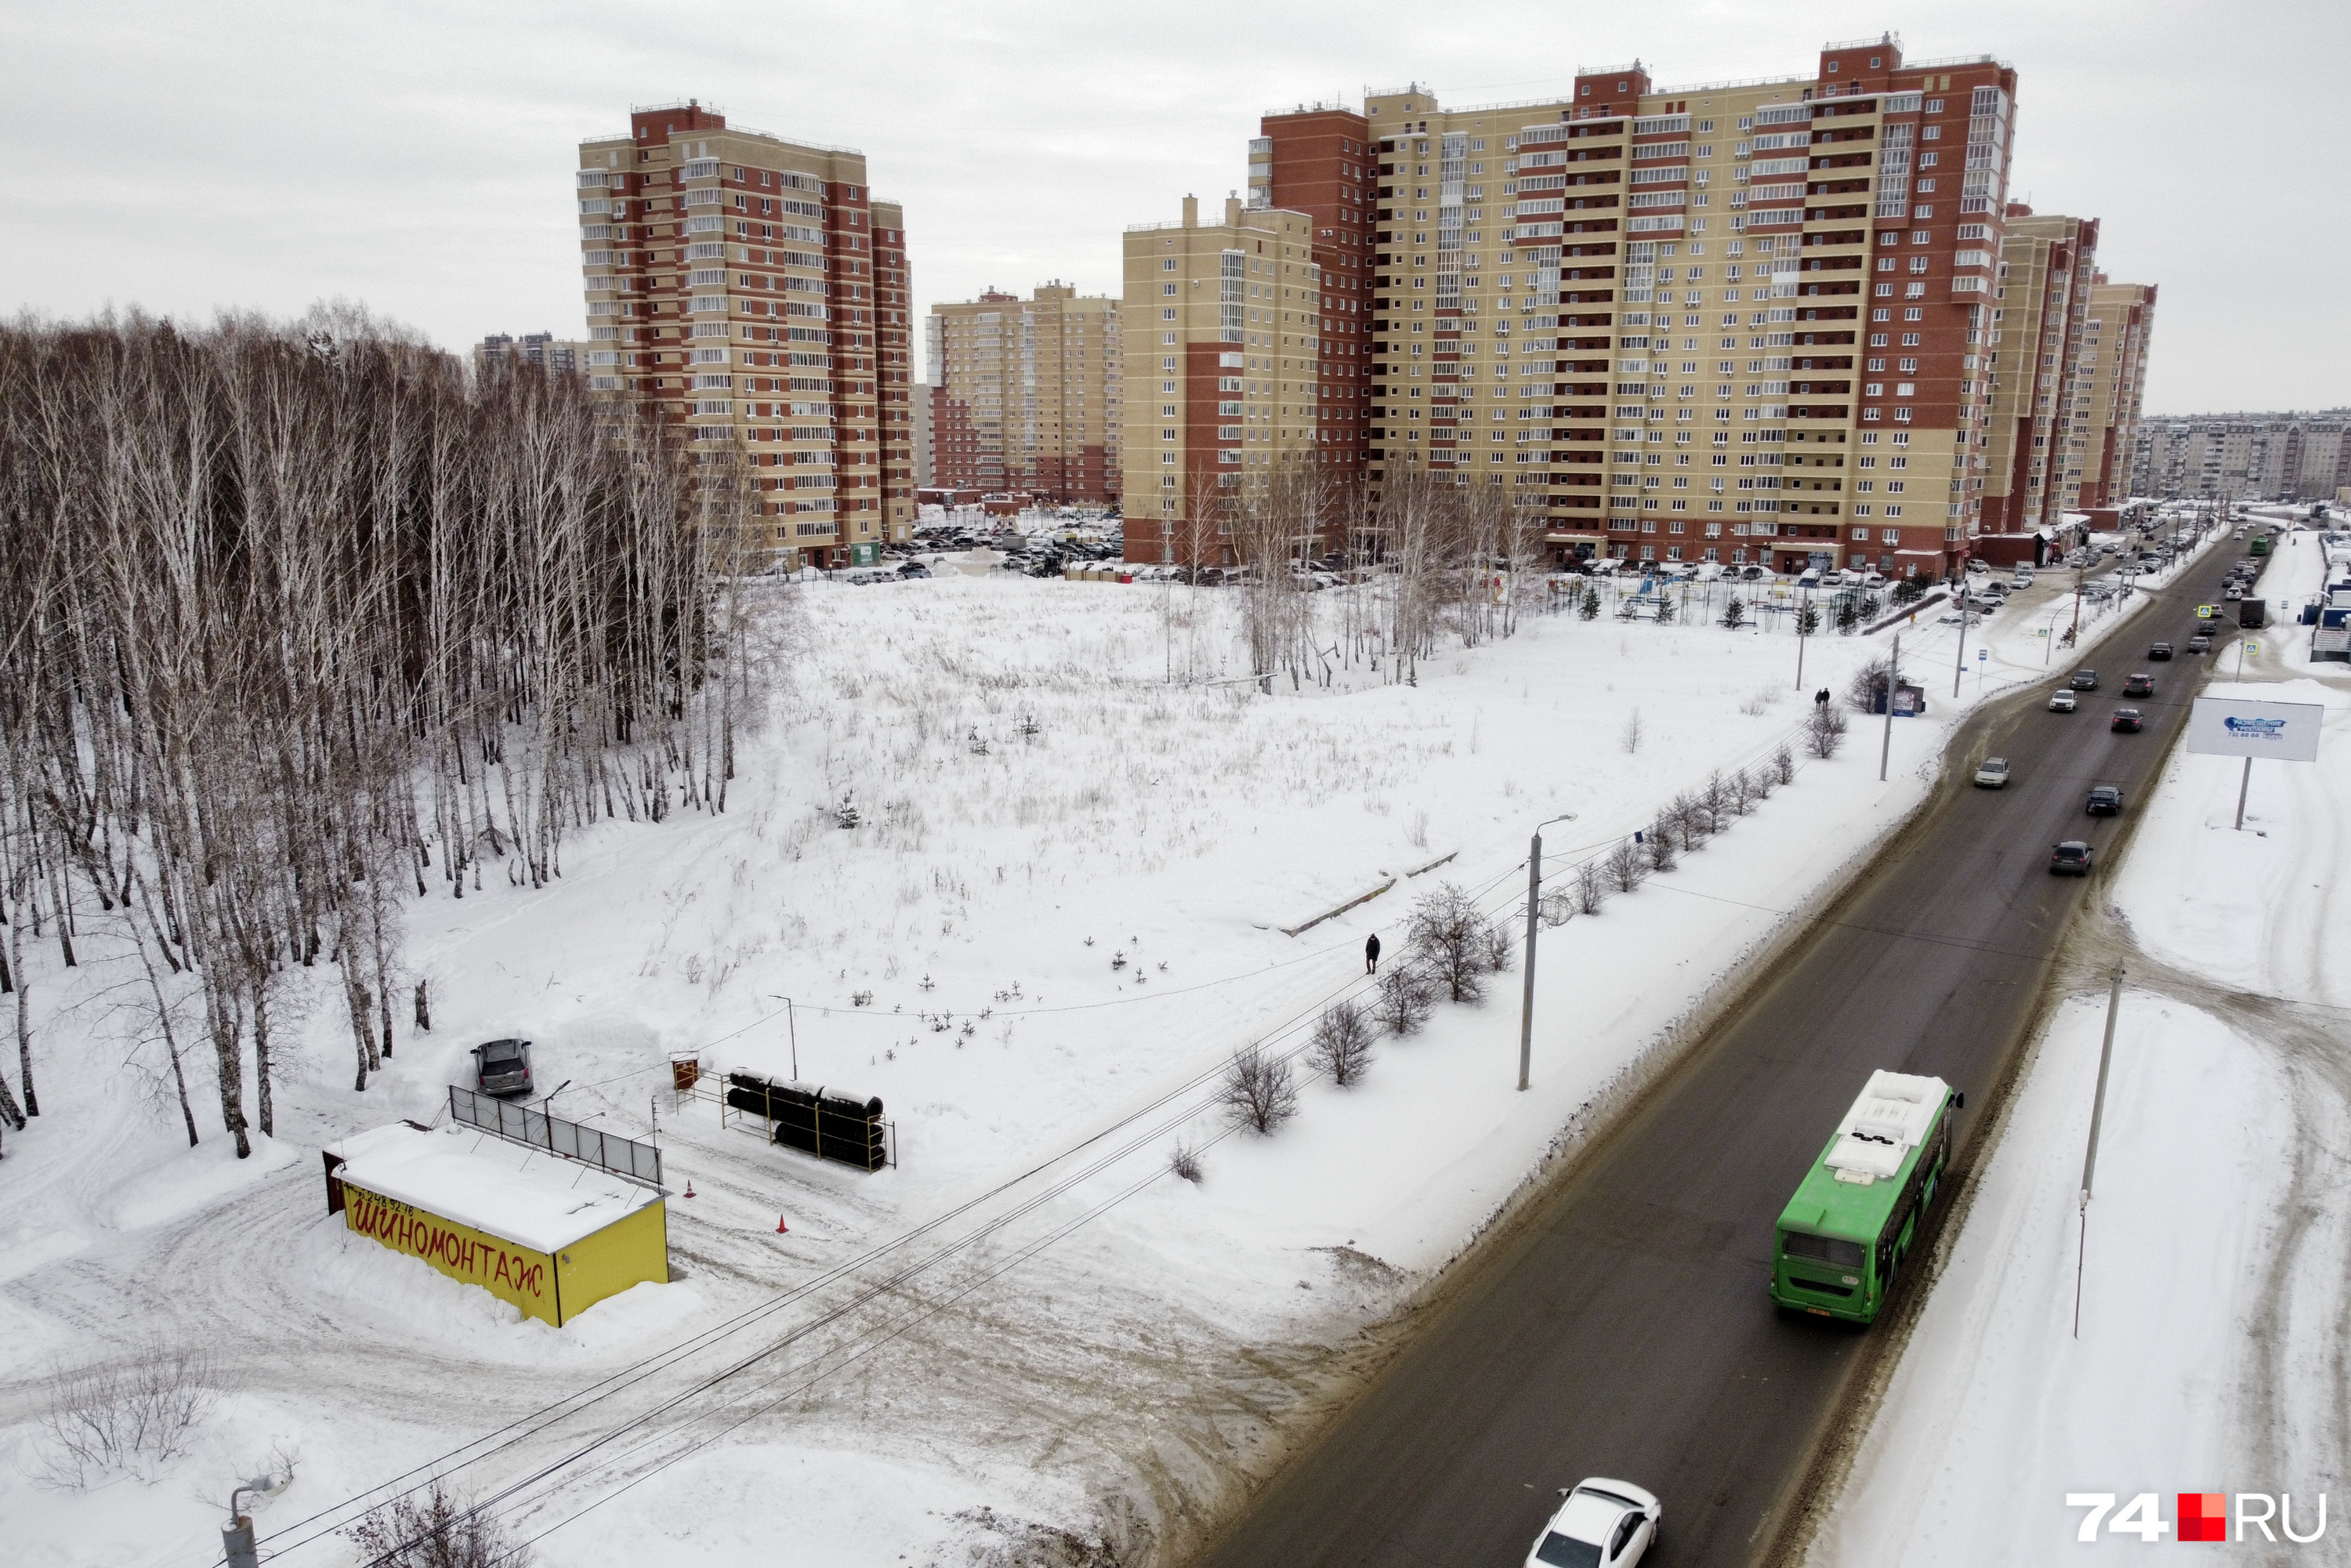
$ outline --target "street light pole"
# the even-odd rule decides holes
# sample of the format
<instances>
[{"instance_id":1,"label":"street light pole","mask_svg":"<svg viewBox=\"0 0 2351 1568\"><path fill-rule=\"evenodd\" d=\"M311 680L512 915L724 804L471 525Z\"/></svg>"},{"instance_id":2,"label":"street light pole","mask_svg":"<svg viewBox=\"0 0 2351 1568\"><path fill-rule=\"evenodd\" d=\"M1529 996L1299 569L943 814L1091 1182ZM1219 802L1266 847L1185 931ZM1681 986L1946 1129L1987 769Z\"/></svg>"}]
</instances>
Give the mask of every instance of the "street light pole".
<instances>
[{"instance_id":1,"label":"street light pole","mask_svg":"<svg viewBox=\"0 0 2351 1568\"><path fill-rule=\"evenodd\" d=\"M1532 1010L1534 1006L1537 945L1540 908L1542 846L1541 829L1554 822L1573 820L1573 812L1539 822L1531 837L1529 862L1528 906L1525 941L1521 1030L1518 1086L1522 1092L1530 1087Z\"/></svg>"},{"instance_id":2,"label":"street light pole","mask_svg":"<svg viewBox=\"0 0 2351 1568\"><path fill-rule=\"evenodd\" d=\"M2125 966L2117 960L2111 980L2108 1015L2105 1025L2084 1171L2079 1196L2081 1221L2080 1241L2077 1247L2077 1291L2074 1329L2074 1337L2078 1338L2083 1271L2086 1241L2086 1209L2093 1192L2095 1169L2120 999Z\"/></svg>"},{"instance_id":3,"label":"street light pole","mask_svg":"<svg viewBox=\"0 0 2351 1568\"><path fill-rule=\"evenodd\" d=\"M770 994L770 999L783 1000L787 1005L788 1026L790 1040L791 1071L794 1082L798 1082L796 1028L796 1020L794 1017L792 999L788 997Z\"/></svg>"},{"instance_id":4,"label":"street light pole","mask_svg":"<svg viewBox=\"0 0 2351 1568\"><path fill-rule=\"evenodd\" d=\"M1899 632L1894 638L1889 661L1885 695L1886 708L1886 721L1881 756L1880 782L1886 781L1890 758L1890 744L1895 705L1896 683L1898 676Z\"/></svg>"},{"instance_id":5,"label":"street light pole","mask_svg":"<svg viewBox=\"0 0 2351 1568\"><path fill-rule=\"evenodd\" d=\"M1802 690L1804 684L1802 672L1804 650L1806 612L1810 604L1810 588L1801 589L1796 624L1799 647L1795 683L1796 689Z\"/></svg>"},{"instance_id":6,"label":"street light pole","mask_svg":"<svg viewBox=\"0 0 2351 1568\"><path fill-rule=\"evenodd\" d=\"M1965 635L1969 622L1969 611L1965 598L1965 588L1962 584L1959 606L1959 630L1958 653L1955 661L1953 697L1955 701L1959 697L1961 682L1964 667Z\"/></svg>"}]
</instances>

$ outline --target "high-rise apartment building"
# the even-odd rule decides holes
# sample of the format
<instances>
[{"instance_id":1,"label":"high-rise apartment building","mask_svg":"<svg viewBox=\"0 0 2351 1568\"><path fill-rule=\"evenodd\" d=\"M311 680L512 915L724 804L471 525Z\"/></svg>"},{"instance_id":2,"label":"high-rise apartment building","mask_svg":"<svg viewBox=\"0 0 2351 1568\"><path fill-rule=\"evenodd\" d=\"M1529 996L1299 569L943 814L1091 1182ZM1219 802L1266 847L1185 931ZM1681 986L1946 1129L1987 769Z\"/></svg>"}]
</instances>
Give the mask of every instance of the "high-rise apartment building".
<instances>
[{"instance_id":1,"label":"high-rise apartment building","mask_svg":"<svg viewBox=\"0 0 2351 1568\"><path fill-rule=\"evenodd\" d=\"M1316 452L1322 313L1311 215L1281 208L1248 209L1238 197L1227 200L1221 223L1202 224L1196 197L1186 196L1179 222L1130 225L1123 241L1124 419L1122 450L1125 557L1134 561L1228 562L1234 559L1226 527L1236 511L1265 489L1282 460Z\"/></svg>"},{"instance_id":2,"label":"high-rise apartment building","mask_svg":"<svg viewBox=\"0 0 2351 1568\"><path fill-rule=\"evenodd\" d=\"M2077 497L2082 510L2090 511L2116 507L2130 497L2129 471L2136 448L2155 313L2157 288L2150 285L2116 284L2098 273L2093 278L2089 314L2083 339L2079 373L2090 391L2089 455Z\"/></svg>"},{"instance_id":3,"label":"high-rise apartment building","mask_svg":"<svg viewBox=\"0 0 2351 1568\"><path fill-rule=\"evenodd\" d=\"M668 423L706 468L730 457L744 466L751 497L750 553L786 564L838 564L873 559L882 544L909 538L914 516L909 306L904 217L898 205L872 199L862 154L728 127L724 115L694 101L632 110L629 134L583 141L577 178L590 332L590 390L631 399Z\"/></svg>"},{"instance_id":4,"label":"high-rise apartment building","mask_svg":"<svg viewBox=\"0 0 2351 1568\"><path fill-rule=\"evenodd\" d=\"M575 373L581 369L586 347L576 341L556 340L551 333L526 333L519 340L503 333L488 334L474 350L475 365L477 375L495 375L517 366L528 366L549 373Z\"/></svg>"},{"instance_id":5,"label":"high-rise apartment building","mask_svg":"<svg viewBox=\"0 0 2351 1568\"><path fill-rule=\"evenodd\" d=\"M918 382L911 385L912 442L914 483L918 490L934 485L935 461L933 444L933 386Z\"/></svg>"},{"instance_id":6,"label":"high-rise apartment building","mask_svg":"<svg viewBox=\"0 0 2351 1568\"><path fill-rule=\"evenodd\" d=\"M2091 392L2079 360L2088 334L2099 226L2098 220L2035 213L2021 204L2011 204L1993 291L1989 361L1993 391L1989 435L1985 528L1993 533L2020 534L2057 526L2064 512L2076 509L2090 453Z\"/></svg>"},{"instance_id":7,"label":"high-rise apartment building","mask_svg":"<svg viewBox=\"0 0 2351 1568\"><path fill-rule=\"evenodd\" d=\"M1756 81L1657 89L1642 65L1579 70L1571 96L1552 102L1447 110L1418 88L1371 95L1364 117L1376 149L1370 479L1416 469L1510 489L1543 511L1554 549L1640 559L1855 567L1937 576L1959 569L1980 524L1991 282L2002 243L2016 73L1991 57L1907 62L1891 36L1823 48L1811 72Z\"/></svg>"},{"instance_id":8,"label":"high-rise apartment building","mask_svg":"<svg viewBox=\"0 0 2351 1568\"><path fill-rule=\"evenodd\" d=\"M926 321L927 373L934 394L934 439L952 423L958 439L935 445L935 484L950 487L1027 491L1058 501L1101 504L1118 501L1123 343L1115 298L1079 295L1074 287L1057 281L1038 287L1029 301L990 288L977 300L934 305Z\"/></svg>"},{"instance_id":9,"label":"high-rise apartment building","mask_svg":"<svg viewBox=\"0 0 2351 1568\"><path fill-rule=\"evenodd\" d=\"M1367 472L1370 448L1370 338L1373 263L1369 222L1376 176L1367 116L1340 107L1318 104L1265 116L1249 149L1248 199L1250 209L1276 208L1306 214L1311 225L1312 259L1319 270L1322 316L1319 331L1316 447L1332 479L1341 486L1359 484Z\"/></svg>"}]
</instances>

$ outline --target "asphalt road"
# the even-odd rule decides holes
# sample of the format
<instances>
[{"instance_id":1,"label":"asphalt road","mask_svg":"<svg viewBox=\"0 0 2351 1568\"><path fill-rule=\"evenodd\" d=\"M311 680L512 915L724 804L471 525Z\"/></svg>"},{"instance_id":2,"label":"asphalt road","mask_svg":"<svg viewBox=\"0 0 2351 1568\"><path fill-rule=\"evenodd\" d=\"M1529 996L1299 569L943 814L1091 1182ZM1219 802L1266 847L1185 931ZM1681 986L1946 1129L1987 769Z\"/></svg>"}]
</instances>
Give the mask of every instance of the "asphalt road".
<instances>
[{"instance_id":1,"label":"asphalt road","mask_svg":"<svg viewBox=\"0 0 2351 1568\"><path fill-rule=\"evenodd\" d=\"M1400 1357L1200 1555L1207 1568L1487 1568L1520 1563L1563 1487L1597 1473L1651 1488L1666 1503L1657 1564L1747 1565L1765 1554L1817 1450L1842 1429L1872 1333L1774 1312L1764 1294L1777 1213L1873 1068L1938 1075L1974 1092L1958 1127L1966 1158L1985 1092L2011 1068L2071 914L2100 879L2053 878L2046 869L2053 842L2082 837L2103 852L2126 824L2083 814L2093 783L2120 783L2136 811L2185 715L2202 660L2147 663L2147 640L2185 644L2238 548L2224 542L2083 663L2100 669L2102 686L2069 716L2017 699L1964 729L1952 771L1985 754L2009 758L2013 781L2002 792L1949 786L1868 874L1604 1141L1479 1255ZM2143 669L2158 677L2144 733L2109 733L2124 676ZM1876 729L1856 723L1846 765L1875 759Z\"/></svg>"}]
</instances>

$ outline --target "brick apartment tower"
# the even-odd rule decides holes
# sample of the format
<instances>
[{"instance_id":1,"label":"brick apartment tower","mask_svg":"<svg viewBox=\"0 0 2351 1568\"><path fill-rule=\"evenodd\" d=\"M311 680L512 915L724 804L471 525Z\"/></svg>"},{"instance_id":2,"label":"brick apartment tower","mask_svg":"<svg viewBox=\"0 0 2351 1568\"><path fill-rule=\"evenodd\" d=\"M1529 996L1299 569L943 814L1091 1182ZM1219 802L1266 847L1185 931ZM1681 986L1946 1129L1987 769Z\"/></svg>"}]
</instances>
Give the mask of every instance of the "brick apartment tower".
<instances>
[{"instance_id":1,"label":"brick apartment tower","mask_svg":"<svg viewBox=\"0 0 2351 1568\"><path fill-rule=\"evenodd\" d=\"M1122 342L1115 298L1079 295L1072 286L1055 281L1038 287L1029 301L990 288L977 300L934 305L926 321L927 373L933 388L934 444L941 430L953 429L954 441L935 446L934 484L953 488L1027 491L1055 501L1108 505L1119 499L1118 443L1122 406Z\"/></svg>"},{"instance_id":2,"label":"brick apartment tower","mask_svg":"<svg viewBox=\"0 0 2351 1568\"><path fill-rule=\"evenodd\" d=\"M1374 283L1371 480L1417 467L1511 489L1542 509L1554 551L1645 559L1854 567L1940 576L1959 569L1979 527L1986 398L1983 339L2003 223L2016 73L1990 57L1906 63L1892 36L1823 48L1807 75L1657 89L1642 65L1579 70L1572 95L1555 102L1447 110L1418 88L1371 95L1365 116L1379 152Z\"/></svg>"},{"instance_id":3,"label":"brick apartment tower","mask_svg":"<svg viewBox=\"0 0 2351 1568\"><path fill-rule=\"evenodd\" d=\"M2090 391L2089 455L2077 501L2083 510L2091 512L2117 507L2129 498L2128 473L2136 448L2154 321L2157 289L2153 285L2115 284L2100 274L2095 276L2080 371Z\"/></svg>"},{"instance_id":4,"label":"brick apartment tower","mask_svg":"<svg viewBox=\"0 0 2351 1568\"><path fill-rule=\"evenodd\" d=\"M629 134L583 141L577 176L589 319L590 390L630 398L664 420L696 454L738 453L748 464L757 510L748 548L755 559L783 564L844 564L910 537L914 518L910 332L904 217L898 205L872 199L862 154L730 128L717 111L691 102L632 110Z\"/></svg>"},{"instance_id":5,"label":"brick apartment tower","mask_svg":"<svg viewBox=\"0 0 2351 1568\"><path fill-rule=\"evenodd\" d=\"M1373 276L1369 207L1375 178L1367 117L1336 106L1315 105L1262 117L1259 135L1249 145L1248 199L1251 210L1276 208L1306 214L1311 225L1311 257L1320 270L1322 312L1318 369L1316 446L1339 488L1351 490L1367 476L1370 448L1369 333Z\"/></svg>"},{"instance_id":6,"label":"brick apartment tower","mask_svg":"<svg viewBox=\"0 0 2351 1568\"><path fill-rule=\"evenodd\" d=\"M1247 209L1238 197L1227 200L1221 224L1201 224L1196 198L1186 196L1180 222L1130 225L1123 241L1124 423L1122 445L1125 554L1130 561L1220 564L1234 559L1222 526L1229 507L1262 487L1272 466L1287 455L1316 449L1316 404L1322 365L1320 287L1311 215L1280 208Z\"/></svg>"}]
</instances>

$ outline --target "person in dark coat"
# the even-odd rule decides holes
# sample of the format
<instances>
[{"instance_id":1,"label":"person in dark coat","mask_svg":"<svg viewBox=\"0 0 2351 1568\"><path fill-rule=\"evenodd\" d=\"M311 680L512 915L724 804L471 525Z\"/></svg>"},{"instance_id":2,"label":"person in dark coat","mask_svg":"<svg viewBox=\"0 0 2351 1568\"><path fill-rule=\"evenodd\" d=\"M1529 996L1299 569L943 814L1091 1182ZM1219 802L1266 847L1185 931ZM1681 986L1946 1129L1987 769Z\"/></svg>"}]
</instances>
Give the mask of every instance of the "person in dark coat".
<instances>
[{"instance_id":1,"label":"person in dark coat","mask_svg":"<svg viewBox=\"0 0 2351 1568\"><path fill-rule=\"evenodd\" d=\"M1381 943L1377 934L1374 933L1367 939L1365 946L1366 974L1376 973L1378 961L1381 951Z\"/></svg>"}]
</instances>

